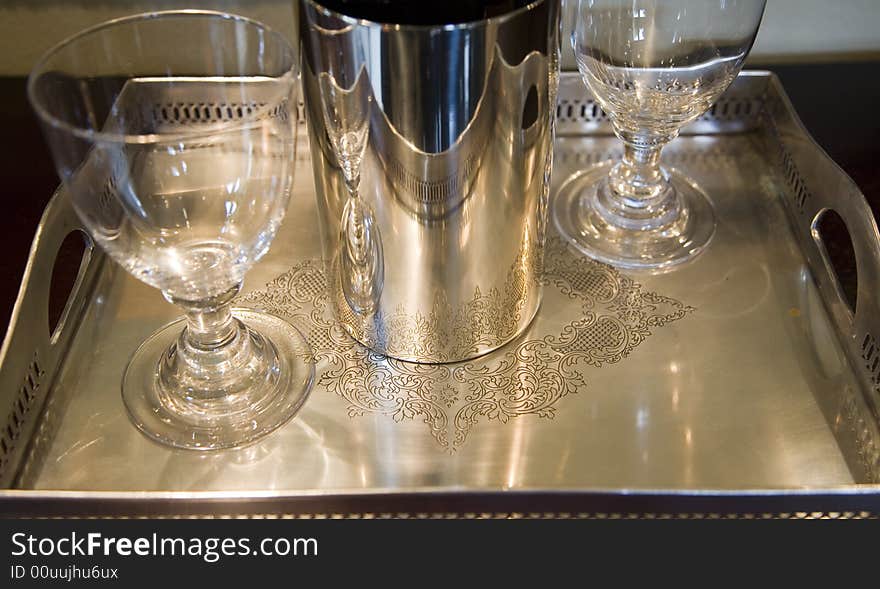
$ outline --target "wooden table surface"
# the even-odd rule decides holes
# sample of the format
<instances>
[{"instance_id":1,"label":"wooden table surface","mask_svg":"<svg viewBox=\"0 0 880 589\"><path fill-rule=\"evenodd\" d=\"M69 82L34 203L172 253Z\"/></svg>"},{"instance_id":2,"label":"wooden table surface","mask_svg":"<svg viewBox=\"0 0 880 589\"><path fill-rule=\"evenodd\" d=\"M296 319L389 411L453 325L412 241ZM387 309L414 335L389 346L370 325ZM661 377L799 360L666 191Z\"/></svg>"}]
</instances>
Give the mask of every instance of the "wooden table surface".
<instances>
[{"instance_id":1,"label":"wooden table surface","mask_svg":"<svg viewBox=\"0 0 880 589\"><path fill-rule=\"evenodd\" d=\"M876 217L880 210L880 70L879 62L771 67L779 76L803 122L817 141L860 187L871 205ZM58 182L52 163L34 116L27 102L24 78L0 78L0 123L6 143L0 163L0 176L3 182L4 213L0 217L0 245L4 254L0 257L0 324L7 325L18 289L32 238L42 212ZM845 289L854 291L855 269L848 263L845 253L846 237L837 231L832 238L843 251L839 265ZM75 273L77 259L64 259L58 267L63 269L68 282Z\"/></svg>"}]
</instances>

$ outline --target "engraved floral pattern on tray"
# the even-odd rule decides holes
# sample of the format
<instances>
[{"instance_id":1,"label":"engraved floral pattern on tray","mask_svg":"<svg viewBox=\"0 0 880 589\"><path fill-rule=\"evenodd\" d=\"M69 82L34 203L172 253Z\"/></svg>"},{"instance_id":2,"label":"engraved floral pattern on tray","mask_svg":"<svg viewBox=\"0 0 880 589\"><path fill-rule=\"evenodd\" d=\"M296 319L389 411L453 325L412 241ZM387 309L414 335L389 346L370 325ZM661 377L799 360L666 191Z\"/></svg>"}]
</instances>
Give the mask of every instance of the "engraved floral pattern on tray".
<instances>
[{"instance_id":1,"label":"engraved floral pattern on tray","mask_svg":"<svg viewBox=\"0 0 880 589\"><path fill-rule=\"evenodd\" d=\"M345 400L350 418L379 413L398 422L417 419L423 421L439 446L452 453L465 444L470 433L481 421L503 423L527 415L552 420L564 397L578 393L588 386L585 370L621 361L657 329L694 311L679 301L645 290L640 284L611 267L581 256L556 237L547 241L544 264L545 298L554 295L571 307L571 313L562 314L571 321L560 325L543 319L541 312L524 335L501 349L477 359L456 364L416 364L388 358L367 349L352 339L334 318L328 297L324 264L319 260L302 261L268 283L263 289L249 293L241 302L285 316L307 336L317 363L317 385Z\"/></svg>"}]
</instances>

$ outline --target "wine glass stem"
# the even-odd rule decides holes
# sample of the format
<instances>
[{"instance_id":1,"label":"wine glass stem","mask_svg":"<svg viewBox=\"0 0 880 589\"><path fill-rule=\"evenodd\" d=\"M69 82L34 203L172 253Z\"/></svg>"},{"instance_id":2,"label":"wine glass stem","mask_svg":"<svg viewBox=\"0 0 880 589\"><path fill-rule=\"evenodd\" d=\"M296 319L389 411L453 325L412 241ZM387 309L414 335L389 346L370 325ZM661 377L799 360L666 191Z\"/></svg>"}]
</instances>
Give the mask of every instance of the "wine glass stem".
<instances>
[{"instance_id":1,"label":"wine glass stem","mask_svg":"<svg viewBox=\"0 0 880 589\"><path fill-rule=\"evenodd\" d=\"M227 344L234 339L237 334L239 327L231 312L231 303L224 303L219 307L203 309L199 308L184 308L187 322L185 333L187 344L192 347L204 350L215 350Z\"/></svg>"},{"instance_id":2,"label":"wine glass stem","mask_svg":"<svg viewBox=\"0 0 880 589\"><path fill-rule=\"evenodd\" d=\"M233 316L231 310L231 302L240 290L241 285L239 284L231 289L221 294L202 301L186 301L173 298L169 299L184 310L187 324L184 333L184 338L190 347L204 351L212 351L230 343L240 331L240 324Z\"/></svg>"},{"instance_id":3,"label":"wine glass stem","mask_svg":"<svg viewBox=\"0 0 880 589\"><path fill-rule=\"evenodd\" d=\"M666 137L645 139L632 137L624 133L617 133L624 143L624 156L609 172L609 182L612 193L621 200L621 206L634 209L648 209L656 206L670 198L670 183L660 164L660 156L662 148L668 140Z\"/></svg>"},{"instance_id":4,"label":"wine glass stem","mask_svg":"<svg viewBox=\"0 0 880 589\"><path fill-rule=\"evenodd\" d=\"M186 320L186 327L181 333L171 355L167 354L160 365L158 377L167 390L186 389L189 403L212 402L232 390L237 390L241 380L246 380L248 371L255 372L257 367L264 364L263 352L255 347L245 325L231 314L231 302L240 289L240 284L224 293L201 301L185 301L166 295L166 299L184 309Z\"/></svg>"}]
</instances>

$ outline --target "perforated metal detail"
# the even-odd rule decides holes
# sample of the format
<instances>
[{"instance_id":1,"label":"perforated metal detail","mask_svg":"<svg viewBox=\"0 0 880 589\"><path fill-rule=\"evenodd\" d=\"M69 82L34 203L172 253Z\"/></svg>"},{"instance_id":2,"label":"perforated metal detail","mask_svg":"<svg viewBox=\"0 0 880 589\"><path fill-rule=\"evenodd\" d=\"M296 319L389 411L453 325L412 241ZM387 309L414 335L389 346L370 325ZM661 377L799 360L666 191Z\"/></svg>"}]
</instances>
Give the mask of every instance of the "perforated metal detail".
<instances>
[{"instance_id":1,"label":"perforated metal detail","mask_svg":"<svg viewBox=\"0 0 880 589\"><path fill-rule=\"evenodd\" d=\"M783 140L776 122L775 117L768 115L765 118L765 122L772 133L776 141L776 145L780 158L785 182L790 190L790 195L794 202L796 209L799 213L803 214L806 209L806 205L811 199L811 194L792 156L787 149Z\"/></svg>"},{"instance_id":2,"label":"perforated metal detail","mask_svg":"<svg viewBox=\"0 0 880 589\"><path fill-rule=\"evenodd\" d=\"M8 414L3 428L0 432L0 478L4 477L10 464L12 454L15 449L21 435L26 418L33 406L40 386L42 377L45 373L41 366L36 352L28 368L28 371Z\"/></svg>"},{"instance_id":3,"label":"perforated metal detail","mask_svg":"<svg viewBox=\"0 0 880 589\"><path fill-rule=\"evenodd\" d=\"M202 102L196 103L179 103L167 103L154 105L152 112L153 119L157 122L168 125L205 124L236 120L252 115L257 109L265 107L265 103L250 102L246 103L206 103Z\"/></svg>"},{"instance_id":4,"label":"perforated metal detail","mask_svg":"<svg viewBox=\"0 0 880 589\"><path fill-rule=\"evenodd\" d=\"M589 99L584 100L576 99L560 99L557 105L557 123L596 123L608 121L608 116L601 108L595 100Z\"/></svg>"},{"instance_id":5,"label":"perforated metal detail","mask_svg":"<svg viewBox=\"0 0 880 589\"><path fill-rule=\"evenodd\" d=\"M723 146L709 146L700 151L686 150L678 151L674 149L664 151L662 158L662 165L683 168L693 165L718 170L724 167L734 165L739 154L728 145ZM620 160L623 154L622 147L616 146L609 149L583 150L560 150L554 155L555 163L579 169L610 160L616 161Z\"/></svg>"},{"instance_id":6,"label":"perforated metal detail","mask_svg":"<svg viewBox=\"0 0 880 589\"><path fill-rule=\"evenodd\" d=\"M844 422L849 425L855 444L859 464L866 481L870 483L880 482L880 448L875 440L874 425L866 420L866 411L857 404L855 391L848 390L846 398L841 410Z\"/></svg>"},{"instance_id":7,"label":"perforated metal detail","mask_svg":"<svg viewBox=\"0 0 880 589\"><path fill-rule=\"evenodd\" d=\"M866 333L861 344L861 357L871 391L875 399L880 399L880 344L871 333ZM880 478L880 446L876 443L871 430L866 426L857 428L856 432L861 457L876 479Z\"/></svg>"},{"instance_id":8,"label":"perforated metal detail","mask_svg":"<svg viewBox=\"0 0 880 589\"><path fill-rule=\"evenodd\" d=\"M249 101L251 102L169 102L154 104L150 110L149 115L154 123L159 126L201 125L219 123L240 120L266 108L267 102ZM290 115L287 102L282 102L265 111L265 117L278 117L286 121ZM295 113L297 120L301 121L302 104L298 104Z\"/></svg>"},{"instance_id":9,"label":"perforated metal detail","mask_svg":"<svg viewBox=\"0 0 880 589\"><path fill-rule=\"evenodd\" d=\"M396 189L401 190L421 204L432 205L444 204L449 199L464 192L468 184L472 179L479 160L475 157L470 157L464 161L459 171L443 178L431 181L426 181L411 173L400 163L396 161L390 162L388 169L393 179Z\"/></svg>"},{"instance_id":10,"label":"perforated metal detail","mask_svg":"<svg viewBox=\"0 0 880 589\"><path fill-rule=\"evenodd\" d=\"M155 514L107 515L92 515L85 518L104 519L284 519L307 520L337 520L360 519L370 520L407 519L444 519L448 520L467 519L485 520L490 519L588 519L632 520L645 519L675 520L682 519L705 520L722 520L743 519L747 520L774 519L878 519L877 513L869 511L828 511L766 512L568 512L551 512L322 512L217 514L207 513L176 515Z\"/></svg>"},{"instance_id":11,"label":"perforated metal detail","mask_svg":"<svg viewBox=\"0 0 880 589\"><path fill-rule=\"evenodd\" d=\"M865 362L865 366L871 376L871 381L876 390L880 391L880 350L874 337L870 334L866 334L863 340L861 348L862 350L862 357Z\"/></svg>"},{"instance_id":12,"label":"perforated metal detail","mask_svg":"<svg viewBox=\"0 0 880 589\"><path fill-rule=\"evenodd\" d=\"M754 97L723 96L706 112L696 120L701 121L713 121L724 122L748 120L759 115L762 109L762 100ZM559 100L557 107L557 120L558 124L577 123L605 123L610 119L594 99L563 98Z\"/></svg>"},{"instance_id":13,"label":"perforated metal detail","mask_svg":"<svg viewBox=\"0 0 880 589\"><path fill-rule=\"evenodd\" d=\"M782 151L782 158L785 174L785 179L792 192L796 206L799 212L803 213L805 209L806 204L810 199L810 192L805 183L789 152L783 148Z\"/></svg>"},{"instance_id":14,"label":"perforated metal detail","mask_svg":"<svg viewBox=\"0 0 880 589\"><path fill-rule=\"evenodd\" d=\"M714 103L712 107L698 119L708 121L730 121L748 119L759 115L762 108L762 101L756 98L750 97L743 97L731 96L729 97L723 97Z\"/></svg>"}]
</instances>

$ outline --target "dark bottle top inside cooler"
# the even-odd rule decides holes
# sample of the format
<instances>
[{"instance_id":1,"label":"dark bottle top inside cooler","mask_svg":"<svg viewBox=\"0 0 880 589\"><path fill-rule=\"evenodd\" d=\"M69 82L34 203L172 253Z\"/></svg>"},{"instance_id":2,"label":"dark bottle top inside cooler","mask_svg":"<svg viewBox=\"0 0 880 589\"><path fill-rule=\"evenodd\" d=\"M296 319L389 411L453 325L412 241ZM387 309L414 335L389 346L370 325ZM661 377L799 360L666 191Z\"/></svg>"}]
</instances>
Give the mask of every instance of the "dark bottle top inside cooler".
<instances>
[{"instance_id":1,"label":"dark bottle top inside cooler","mask_svg":"<svg viewBox=\"0 0 880 589\"><path fill-rule=\"evenodd\" d=\"M344 15L381 23L412 25L433 25L458 24L482 20L504 14L530 4L533 0L316 0L320 5Z\"/></svg>"}]
</instances>

